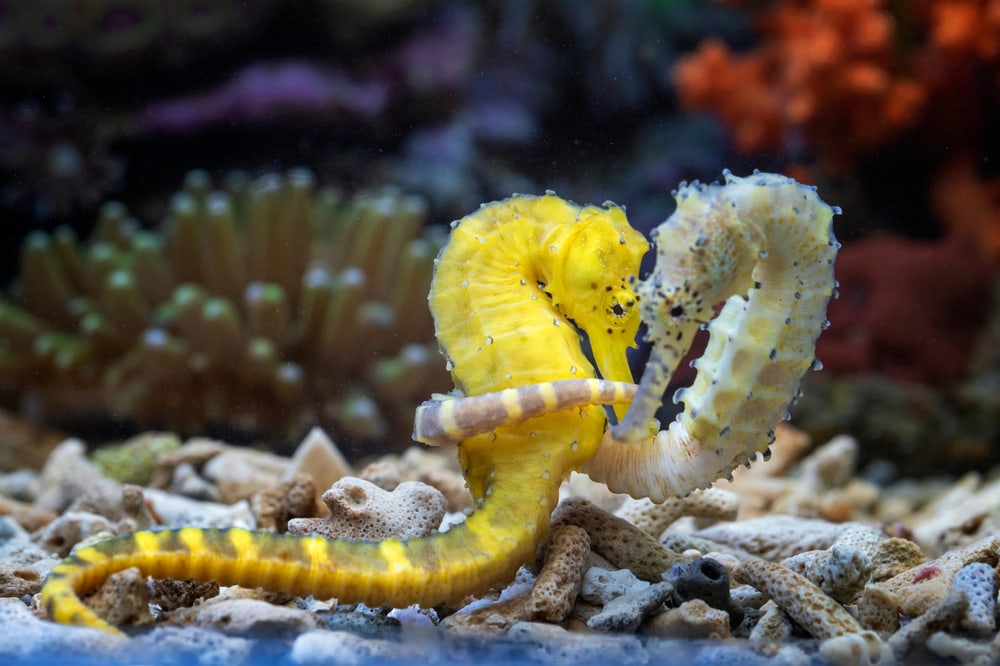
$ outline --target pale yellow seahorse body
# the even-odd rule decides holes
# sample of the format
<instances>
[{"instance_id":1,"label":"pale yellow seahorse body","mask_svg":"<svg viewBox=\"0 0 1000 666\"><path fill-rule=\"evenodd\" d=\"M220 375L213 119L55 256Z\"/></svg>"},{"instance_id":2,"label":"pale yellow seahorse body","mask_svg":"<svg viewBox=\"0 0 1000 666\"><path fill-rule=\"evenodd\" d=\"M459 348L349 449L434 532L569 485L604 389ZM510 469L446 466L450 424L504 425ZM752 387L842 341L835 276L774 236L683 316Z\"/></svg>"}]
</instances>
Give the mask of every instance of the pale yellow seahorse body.
<instances>
[{"instance_id":1,"label":"pale yellow seahorse body","mask_svg":"<svg viewBox=\"0 0 1000 666\"><path fill-rule=\"evenodd\" d=\"M652 348L638 394L623 422L607 433L600 449L584 469L596 480L604 481L611 490L659 501L705 487L768 450L776 424L787 417L788 408L798 395L801 379L811 367L820 367L815 358L815 341L827 326L826 307L835 290L834 263L839 245L832 231L832 217L840 211L823 202L814 189L782 175L759 173L741 179L725 171L726 184L689 184L676 191L678 209L653 232L658 251L655 270L637 289ZM649 438L649 425L678 362L685 353L697 328L706 323L710 336L706 351L693 365L698 371L692 387L679 390L673 400L684 403L684 410L670 426ZM713 306L725 297L725 305L713 320Z\"/></svg>"}]
</instances>

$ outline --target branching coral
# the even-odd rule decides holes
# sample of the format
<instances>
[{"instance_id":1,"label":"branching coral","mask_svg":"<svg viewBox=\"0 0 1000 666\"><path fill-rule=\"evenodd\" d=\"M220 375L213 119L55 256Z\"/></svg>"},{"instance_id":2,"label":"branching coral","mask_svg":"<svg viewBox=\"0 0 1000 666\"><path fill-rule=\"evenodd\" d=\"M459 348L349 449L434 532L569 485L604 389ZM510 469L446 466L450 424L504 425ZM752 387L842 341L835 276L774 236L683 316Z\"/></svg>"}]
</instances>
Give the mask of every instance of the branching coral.
<instances>
[{"instance_id":1,"label":"branching coral","mask_svg":"<svg viewBox=\"0 0 1000 666\"><path fill-rule=\"evenodd\" d=\"M931 191L931 200L935 211L950 234L975 238L975 246L981 250L995 263L1000 262L1000 178L984 179L976 172L975 161L966 156L955 160L943 168Z\"/></svg>"},{"instance_id":2,"label":"branching coral","mask_svg":"<svg viewBox=\"0 0 1000 666\"><path fill-rule=\"evenodd\" d=\"M424 302L439 241L421 232L424 202L389 190L345 200L329 189L316 191L312 174L299 169L284 176L267 175L251 183L234 177L223 191L215 192L205 172L191 172L157 233L143 230L120 203L106 204L90 242L79 245L69 230L34 234L24 243L20 279L13 298L0 302L0 398L45 419L67 423L112 419L193 432L210 425L230 427L254 435L289 435L317 420L353 443L388 439L390 449L407 443L413 404L430 389L447 386L447 378L432 346L433 326Z\"/></svg>"},{"instance_id":3,"label":"branching coral","mask_svg":"<svg viewBox=\"0 0 1000 666\"><path fill-rule=\"evenodd\" d=\"M759 16L761 44L745 56L734 54L719 40L706 40L696 52L680 60L672 73L684 107L709 110L719 115L733 133L737 147L744 152L782 149L803 142L838 166L848 166L859 155L883 145L914 122L926 94L921 84L895 70L892 60L893 19L878 0L801 0L779 3Z\"/></svg>"},{"instance_id":4,"label":"branching coral","mask_svg":"<svg viewBox=\"0 0 1000 666\"><path fill-rule=\"evenodd\" d=\"M1000 58L1000 0L937 0L930 6L931 20L931 39L934 44L944 50L956 53L966 53L984 60L995 60Z\"/></svg>"}]
</instances>

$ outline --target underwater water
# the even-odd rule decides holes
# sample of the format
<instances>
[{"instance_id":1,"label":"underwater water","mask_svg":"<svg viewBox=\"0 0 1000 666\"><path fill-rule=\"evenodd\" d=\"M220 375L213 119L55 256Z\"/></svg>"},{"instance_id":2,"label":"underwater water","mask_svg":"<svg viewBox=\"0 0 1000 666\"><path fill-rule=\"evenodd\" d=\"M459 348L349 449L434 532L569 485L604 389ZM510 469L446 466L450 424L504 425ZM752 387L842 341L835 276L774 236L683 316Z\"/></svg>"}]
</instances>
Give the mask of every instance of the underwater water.
<instances>
[{"instance_id":1,"label":"underwater water","mask_svg":"<svg viewBox=\"0 0 1000 666\"><path fill-rule=\"evenodd\" d=\"M3 663L747 663L792 659L835 663L844 651L912 659L996 660L996 577L1000 547L1000 34L994 1L776 0L767 4L700 0L209 0L195 3L7 2L0 13L0 597L19 600L11 640L63 628L41 618L61 607L38 596L52 568L76 547L103 558L98 537L194 525L207 531L120 543L142 575L87 601L133 637L109 651L94 634L24 639L25 653L0 647ZM210 527L322 536L334 541L434 535L493 498L503 506L450 555L408 547L337 551L349 590L370 585L364 569L401 572L387 594L470 585L464 563L476 558L528 562L518 576L547 591L544 566L560 571L553 595L558 613L520 601L506 607L516 566L496 567L504 579L474 602L470 629L455 606L428 620L439 632L420 650L412 635L362 636L338 653L297 643L315 623L315 609L287 608L291 595L254 597L269 602L275 615L227 636L228 621L244 621L217 588L182 583L176 590L149 582L196 552L191 568L248 583L320 578L310 569L320 548L206 535ZM674 565L697 557L717 561L727 588L689 595L679 588L648 601ZM603 378L639 384L614 404L551 381ZM558 504L554 525L582 528L588 541L551 554L548 512ZM157 636L172 624L207 632L203 651ZM645 435L654 412L666 434L638 454L625 435ZM797 612L815 586L824 610L819 618ZM488 406L441 400L512 391ZM570 496L599 507L562 521ZM620 597L630 598L625 621L601 615ZM925 621L932 607L949 616L936 634ZM786 297L789 312L757 310ZM987 599L958 611L955 596ZM839 589L824 566L851 579ZM770 589L769 563L785 568ZM597 483L568 474L583 465Z\"/></svg>"}]
</instances>

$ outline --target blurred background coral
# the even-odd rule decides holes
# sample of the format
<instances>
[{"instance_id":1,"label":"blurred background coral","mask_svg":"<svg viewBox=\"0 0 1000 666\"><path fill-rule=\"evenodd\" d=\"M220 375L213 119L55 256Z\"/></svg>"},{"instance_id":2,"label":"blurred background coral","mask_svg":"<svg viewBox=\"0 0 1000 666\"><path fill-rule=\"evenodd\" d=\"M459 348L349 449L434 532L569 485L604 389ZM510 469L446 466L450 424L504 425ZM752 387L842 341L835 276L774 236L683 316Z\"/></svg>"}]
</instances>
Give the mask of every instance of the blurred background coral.
<instances>
[{"instance_id":1,"label":"blurred background coral","mask_svg":"<svg viewBox=\"0 0 1000 666\"><path fill-rule=\"evenodd\" d=\"M1000 58L1000 0L697 0L507 1L198 0L171 4L144 0L0 2L0 212L4 229L0 323L0 404L14 414L108 441L148 428L224 435L281 449L318 422L354 457L407 447L414 403L451 386L434 346L425 300L432 259L451 221L496 198L548 189L578 201L624 203L634 226L646 232L672 212L671 189L684 179L715 180L723 169L779 171L819 186L824 199L845 209L838 219L840 294L817 352L826 370L810 377L792 420L822 441L841 431L858 435L871 478L983 468L1000 461Z\"/></svg>"}]
</instances>

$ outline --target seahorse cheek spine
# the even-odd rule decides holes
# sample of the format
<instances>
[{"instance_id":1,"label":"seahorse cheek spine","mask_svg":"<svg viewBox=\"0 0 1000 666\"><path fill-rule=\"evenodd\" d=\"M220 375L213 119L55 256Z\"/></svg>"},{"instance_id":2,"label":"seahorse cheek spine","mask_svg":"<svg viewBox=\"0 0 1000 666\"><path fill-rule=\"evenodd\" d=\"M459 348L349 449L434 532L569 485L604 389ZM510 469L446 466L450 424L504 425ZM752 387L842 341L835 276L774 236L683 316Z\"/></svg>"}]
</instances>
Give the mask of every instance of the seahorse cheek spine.
<instances>
[{"instance_id":1,"label":"seahorse cheek spine","mask_svg":"<svg viewBox=\"0 0 1000 666\"><path fill-rule=\"evenodd\" d=\"M705 353L695 364L698 371L694 384L674 396L686 406L675 422L655 436L632 444L637 425L628 423L610 432L586 471L613 490L659 501L708 486L767 449L773 438L773 429L797 394L801 378L814 362L815 342L825 325L826 306L834 290L833 266L838 246L832 232L832 216L839 211L821 201L814 190L780 175L757 173L744 179L726 173L726 185L688 185L677 192L679 206L673 217L658 229L658 260L653 274L640 288L645 308L658 301L660 320L650 328L655 330L654 351L646 370L656 379L647 383L645 375L634 408L644 400L655 407L683 350L674 350L668 342L680 335L690 344L691 323L669 296L688 293L699 282L671 283L671 266L686 265L681 276L701 275L704 283L731 293L718 317L708 325L710 337ZM679 232L696 226L679 220L693 210L732 211L731 215L712 214L702 219L702 232L695 241ZM757 257L747 280L747 255ZM720 267L732 270L729 275L718 275ZM703 203L699 206L683 205L688 200ZM739 239L744 238L745 251L740 249ZM663 320L663 302L669 303Z\"/></svg>"}]
</instances>

